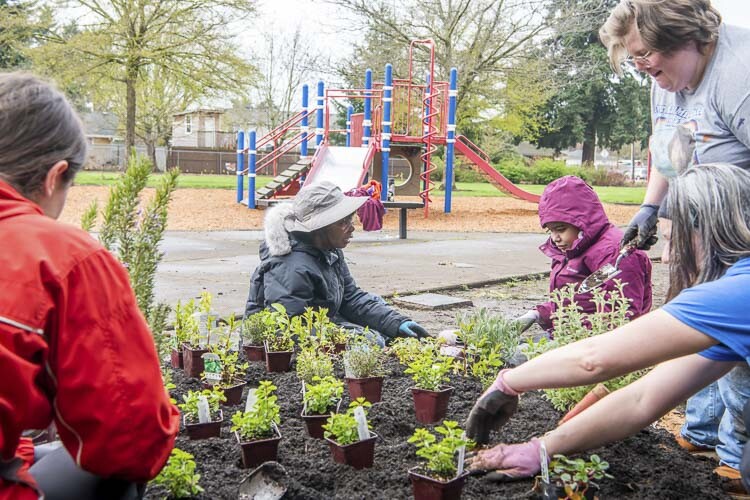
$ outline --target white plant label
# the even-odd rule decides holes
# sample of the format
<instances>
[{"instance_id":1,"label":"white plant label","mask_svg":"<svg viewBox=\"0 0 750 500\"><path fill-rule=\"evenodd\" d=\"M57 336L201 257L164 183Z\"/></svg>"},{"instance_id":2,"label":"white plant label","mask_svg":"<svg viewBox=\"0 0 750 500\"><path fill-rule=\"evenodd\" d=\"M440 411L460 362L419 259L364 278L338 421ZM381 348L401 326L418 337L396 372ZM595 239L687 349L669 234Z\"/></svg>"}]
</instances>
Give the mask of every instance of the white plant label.
<instances>
[{"instance_id":1,"label":"white plant label","mask_svg":"<svg viewBox=\"0 0 750 500\"><path fill-rule=\"evenodd\" d=\"M198 325L199 333L199 347L204 347L207 345L208 335L208 316L206 313L196 312L193 313L193 317L196 321Z\"/></svg>"},{"instance_id":2,"label":"white plant label","mask_svg":"<svg viewBox=\"0 0 750 500\"><path fill-rule=\"evenodd\" d=\"M248 392L245 409L245 412L250 412L253 408L254 407L256 402L257 402L257 397L256 393L257 389L250 389Z\"/></svg>"},{"instance_id":3,"label":"white plant label","mask_svg":"<svg viewBox=\"0 0 750 500\"><path fill-rule=\"evenodd\" d=\"M204 353L201 357L204 361L204 376L207 383L214 386L222 380L223 368L221 361L218 355L214 353Z\"/></svg>"},{"instance_id":4,"label":"white plant label","mask_svg":"<svg viewBox=\"0 0 750 500\"><path fill-rule=\"evenodd\" d=\"M206 396L199 396L198 401L198 419L199 423L207 423L211 422L209 403L208 402Z\"/></svg>"},{"instance_id":5,"label":"white plant label","mask_svg":"<svg viewBox=\"0 0 750 500\"><path fill-rule=\"evenodd\" d=\"M546 447L544 441L540 441L540 455L541 475L544 482L549 483L549 471L547 454Z\"/></svg>"},{"instance_id":6,"label":"white plant label","mask_svg":"<svg viewBox=\"0 0 750 500\"><path fill-rule=\"evenodd\" d=\"M465 444L458 449L457 477L461 476L463 474L466 448ZM466 439L465 433L462 434L462 439Z\"/></svg>"},{"instance_id":7,"label":"white plant label","mask_svg":"<svg viewBox=\"0 0 750 500\"><path fill-rule=\"evenodd\" d=\"M363 407L358 407L354 409L354 417L357 424L358 435L360 441L369 438L370 434L368 429L366 415Z\"/></svg>"}]
</instances>

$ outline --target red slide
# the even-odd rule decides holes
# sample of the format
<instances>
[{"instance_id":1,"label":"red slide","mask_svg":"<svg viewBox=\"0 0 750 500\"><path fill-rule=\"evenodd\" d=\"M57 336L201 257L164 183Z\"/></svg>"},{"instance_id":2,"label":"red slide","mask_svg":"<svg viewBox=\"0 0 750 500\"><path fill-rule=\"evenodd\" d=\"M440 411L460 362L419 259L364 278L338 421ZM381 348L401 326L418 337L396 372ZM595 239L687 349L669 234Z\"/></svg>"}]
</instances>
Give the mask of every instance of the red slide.
<instances>
[{"instance_id":1,"label":"red slide","mask_svg":"<svg viewBox=\"0 0 750 500\"><path fill-rule=\"evenodd\" d=\"M494 186L516 198L535 203L539 202L540 196L526 191L518 187L496 170L492 166L489 162L489 157L477 146L464 136L460 135L456 137L455 148L457 152L464 155Z\"/></svg>"}]
</instances>

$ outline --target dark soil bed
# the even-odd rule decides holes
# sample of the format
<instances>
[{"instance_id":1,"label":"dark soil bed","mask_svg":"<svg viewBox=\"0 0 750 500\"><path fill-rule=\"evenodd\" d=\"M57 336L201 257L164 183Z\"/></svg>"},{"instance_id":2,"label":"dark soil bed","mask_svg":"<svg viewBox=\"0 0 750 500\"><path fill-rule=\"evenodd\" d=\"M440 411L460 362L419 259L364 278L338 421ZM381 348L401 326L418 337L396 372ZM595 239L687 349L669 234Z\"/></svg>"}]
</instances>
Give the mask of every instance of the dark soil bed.
<instances>
[{"instance_id":1,"label":"dark soil bed","mask_svg":"<svg viewBox=\"0 0 750 500\"><path fill-rule=\"evenodd\" d=\"M263 363L252 363L246 378L253 387L266 378L276 384L281 410L281 430L283 437L279 447L279 461L289 473L286 498L329 499L411 498L411 488L406 471L418 463L413 446L406 442L417 427L410 390L412 383L394 359L391 363L391 375L385 379L382 403L373 405L369 415L372 430L380 436L375 449L375 467L359 471L333 462L325 441L308 437L300 416L301 406L300 384L294 372L279 374L266 374ZM710 471L716 466L707 458L691 456L679 448L667 431L651 427L622 442L592 451L610 463L610 472L615 478L601 482L600 498L619 499L623 498L644 499L726 498ZM225 421L222 430L222 437L199 441L189 441L182 430L177 440L177 447L194 454L205 492L199 499L237 498L239 483L250 472L240 467L240 449L229 429L231 415L245 406L224 407ZM521 442L554 428L561 415L538 393L529 393L522 396L518 413L492 442ZM546 281L507 284L485 289L459 291L454 294L471 297L475 304L503 314L521 313L538 302L545 292ZM470 477L463 491L463 498L529 498L533 483L531 479L509 483L492 483L480 477ZM455 375L451 384L456 388L449 403L448 418L463 423L481 390L478 382ZM434 331L452 326L457 311L404 311ZM174 372L173 380L177 387L172 396L179 400L187 390L200 388L199 380L187 379L179 370ZM147 498L162 496L158 488L149 488Z\"/></svg>"}]
</instances>

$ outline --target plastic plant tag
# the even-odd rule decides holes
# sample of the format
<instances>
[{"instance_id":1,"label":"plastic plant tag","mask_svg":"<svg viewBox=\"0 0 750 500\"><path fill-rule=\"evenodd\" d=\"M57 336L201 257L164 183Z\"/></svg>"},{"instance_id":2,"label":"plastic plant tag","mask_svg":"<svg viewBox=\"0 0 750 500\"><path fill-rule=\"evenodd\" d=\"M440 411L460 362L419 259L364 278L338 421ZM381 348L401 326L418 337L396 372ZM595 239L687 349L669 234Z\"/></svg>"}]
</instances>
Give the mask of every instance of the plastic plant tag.
<instances>
[{"instance_id":1,"label":"plastic plant tag","mask_svg":"<svg viewBox=\"0 0 750 500\"><path fill-rule=\"evenodd\" d=\"M204 347L207 345L208 337L208 316L206 313L196 312L193 313L193 317L196 321L198 325L199 335L199 347Z\"/></svg>"},{"instance_id":2,"label":"plastic plant tag","mask_svg":"<svg viewBox=\"0 0 750 500\"><path fill-rule=\"evenodd\" d=\"M240 347L240 334L239 330L235 330L235 331L230 333L230 350L235 352L239 351Z\"/></svg>"},{"instance_id":3,"label":"plastic plant tag","mask_svg":"<svg viewBox=\"0 0 750 500\"><path fill-rule=\"evenodd\" d=\"M546 483L549 483L549 476L548 457L545 444L543 440L540 440L540 464L542 480Z\"/></svg>"},{"instance_id":4,"label":"plastic plant tag","mask_svg":"<svg viewBox=\"0 0 750 500\"><path fill-rule=\"evenodd\" d=\"M466 450L466 445L462 445L458 450L458 454L457 473L456 477L460 477L463 473L464 469L465 454ZM465 440L466 436L465 431L462 435L462 439Z\"/></svg>"},{"instance_id":5,"label":"plastic plant tag","mask_svg":"<svg viewBox=\"0 0 750 500\"><path fill-rule=\"evenodd\" d=\"M257 398L256 393L257 389L250 389L248 392L245 409L245 412L248 412L252 410L255 405Z\"/></svg>"},{"instance_id":6,"label":"plastic plant tag","mask_svg":"<svg viewBox=\"0 0 750 500\"><path fill-rule=\"evenodd\" d=\"M211 422L210 411L209 405L206 396L202 395L198 397L198 419L199 423L207 423Z\"/></svg>"},{"instance_id":7,"label":"plastic plant tag","mask_svg":"<svg viewBox=\"0 0 750 500\"><path fill-rule=\"evenodd\" d=\"M205 353L200 356L204 361L204 376L207 383L214 386L222 380L223 369L221 361L218 355L214 353Z\"/></svg>"},{"instance_id":8,"label":"plastic plant tag","mask_svg":"<svg viewBox=\"0 0 750 500\"><path fill-rule=\"evenodd\" d=\"M359 439L360 441L369 438L370 434L368 429L366 415L363 407L358 407L354 409L354 417L357 424L357 428Z\"/></svg>"}]
</instances>

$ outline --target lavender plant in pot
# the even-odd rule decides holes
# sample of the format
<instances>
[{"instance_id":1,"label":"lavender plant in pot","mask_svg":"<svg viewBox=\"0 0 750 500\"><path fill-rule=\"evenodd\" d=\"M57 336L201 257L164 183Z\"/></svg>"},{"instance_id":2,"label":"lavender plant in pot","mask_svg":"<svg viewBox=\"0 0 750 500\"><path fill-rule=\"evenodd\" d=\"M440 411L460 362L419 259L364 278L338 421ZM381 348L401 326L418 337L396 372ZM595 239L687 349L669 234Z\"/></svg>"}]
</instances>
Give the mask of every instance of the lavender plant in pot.
<instances>
[{"instance_id":1,"label":"lavender plant in pot","mask_svg":"<svg viewBox=\"0 0 750 500\"><path fill-rule=\"evenodd\" d=\"M190 439L203 439L211 437L220 437L221 425L223 421L223 414L220 409L220 404L225 401L225 397L222 391L213 388L200 391L189 391L183 397L183 403L178 405L182 412L183 416L183 421L188 435ZM217 417L212 418L212 414Z\"/></svg>"},{"instance_id":2,"label":"lavender plant in pot","mask_svg":"<svg viewBox=\"0 0 750 500\"><path fill-rule=\"evenodd\" d=\"M377 435L369 429L369 424L366 417L366 409L372 405L361 397L351 403L345 413L332 414L324 426L324 436L328 444L335 462L349 465L357 469L372 467L374 460L374 448Z\"/></svg>"},{"instance_id":3,"label":"lavender plant in pot","mask_svg":"<svg viewBox=\"0 0 750 500\"><path fill-rule=\"evenodd\" d=\"M412 375L415 386L410 389L413 396L417 421L427 424L437 422L446 415L448 403L454 388L443 384L449 381L448 373L454 368L454 358L438 354L439 345L435 344L432 348L422 350L408 365L404 373Z\"/></svg>"},{"instance_id":4,"label":"lavender plant in pot","mask_svg":"<svg viewBox=\"0 0 750 500\"><path fill-rule=\"evenodd\" d=\"M296 372L299 379L304 383L311 384L315 377L324 378L334 376L334 367L332 359L325 352L320 349L320 345L316 342L308 343L298 353L296 359Z\"/></svg>"},{"instance_id":5,"label":"lavender plant in pot","mask_svg":"<svg viewBox=\"0 0 750 500\"><path fill-rule=\"evenodd\" d=\"M386 360L386 356L382 348L375 343L362 336L358 336L348 345L342 356L346 380L350 397L353 400L362 397L371 403L381 402L383 378L386 373L384 366Z\"/></svg>"},{"instance_id":6,"label":"lavender plant in pot","mask_svg":"<svg viewBox=\"0 0 750 500\"><path fill-rule=\"evenodd\" d=\"M255 467L266 461L276 460L278 452L278 446L281 436L278 426L280 422L279 407L275 393L276 387L269 381L261 381L259 386L254 392L254 399L248 402L249 408L242 412L236 412L232 417L232 430L242 450L242 461L245 468Z\"/></svg>"},{"instance_id":7,"label":"lavender plant in pot","mask_svg":"<svg viewBox=\"0 0 750 500\"><path fill-rule=\"evenodd\" d=\"M309 435L314 438L323 439L324 435L323 425L328 419L332 411L336 409L340 403L343 392L343 383L339 380L331 376L324 377L314 376L311 384L303 383L303 408L301 416L305 422L307 429Z\"/></svg>"},{"instance_id":8,"label":"lavender plant in pot","mask_svg":"<svg viewBox=\"0 0 750 500\"><path fill-rule=\"evenodd\" d=\"M464 451L471 443L455 421L445 420L441 426L437 426L435 430L443 436L440 440L429 430L422 428L417 429L408 441L417 447L417 456L422 459L422 465L414 467L408 472L416 500L456 500L460 498L462 489L468 472L463 469Z\"/></svg>"}]
</instances>

